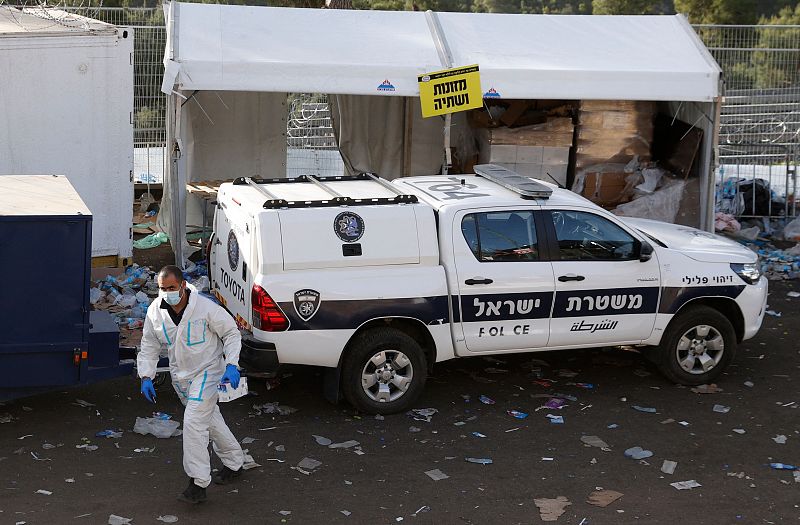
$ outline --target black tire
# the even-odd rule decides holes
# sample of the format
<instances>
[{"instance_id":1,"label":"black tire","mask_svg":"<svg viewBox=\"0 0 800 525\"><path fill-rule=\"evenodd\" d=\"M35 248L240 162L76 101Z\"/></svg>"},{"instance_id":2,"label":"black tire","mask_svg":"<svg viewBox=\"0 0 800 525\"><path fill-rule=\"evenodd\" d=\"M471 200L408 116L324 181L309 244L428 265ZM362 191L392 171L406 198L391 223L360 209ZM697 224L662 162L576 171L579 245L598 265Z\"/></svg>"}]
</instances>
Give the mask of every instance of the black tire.
<instances>
[{"instance_id":1,"label":"black tire","mask_svg":"<svg viewBox=\"0 0 800 525\"><path fill-rule=\"evenodd\" d=\"M675 383L685 385L697 385L711 383L722 373L734 357L737 344L735 331L729 319L717 310L706 306L692 306L678 313L668 326L659 346L654 351L654 361L664 376ZM701 352L715 362L705 372L701 359L695 356L692 344L699 343ZM691 363L690 354L694 362L694 374L681 366L682 355L687 365ZM722 341L721 355L719 354L717 336L721 337ZM707 334L702 336L705 329L695 330L701 327L709 327ZM682 342L683 335L687 335L686 340Z\"/></svg>"},{"instance_id":2,"label":"black tire","mask_svg":"<svg viewBox=\"0 0 800 525\"><path fill-rule=\"evenodd\" d=\"M350 344L342 364L342 388L344 396L350 404L360 411L371 414L390 414L405 411L415 402L423 390L427 375L427 361L423 350L416 340L399 330L387 327L370 329L361 334ZM387 387L391 389L394 399L383 401L376 400L369 395L362 384L362 372L375 366L371 361L374 356L381 352L387 352L385 364L397 372L403 372L398 377L409 377L409 365L411 376L404 391L387 380ZM402 359L398 360L398 352L407 358L408 364L399 369L392 365L405 363ZM381 381L377 381L372 388L380 388ZM391 371L386 372L395 375Z\"/></svg>"}]
</instances>

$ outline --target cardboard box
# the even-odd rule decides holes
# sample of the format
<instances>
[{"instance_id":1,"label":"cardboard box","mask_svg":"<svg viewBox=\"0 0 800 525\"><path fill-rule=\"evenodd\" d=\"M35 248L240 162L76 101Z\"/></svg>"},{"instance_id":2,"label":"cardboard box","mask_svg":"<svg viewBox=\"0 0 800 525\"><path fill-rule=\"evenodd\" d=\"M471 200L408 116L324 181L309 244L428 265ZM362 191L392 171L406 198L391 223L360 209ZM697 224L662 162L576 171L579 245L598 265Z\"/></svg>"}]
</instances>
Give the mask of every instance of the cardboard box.
<instances>
[{"instance_id":1,"label":"cardboard box","mask_svg":"<svg viewBox=\"0 0 800 525\"><path fill-rule=\"evenodd\" d=\"M623 172L607 172L601 173L588 171L585 177L582 195L593 202L601 206L610 207L617 205L630 200L630 196L627 191L627 186L626 177L631 174Z\"/></svg>"},{"instance_id":2,"label":"cardboard box","mask_svg":"<svg viewBox=\"0 0 800 525\"><path fill-rule=\"evenodd\" d=\"M496 128L490 130L489 142L492 146L497 145L540 146L571 147L573 143L574 126L570 118L553 118L544 123L514 128Z\"/></svg>"}]
</instances>

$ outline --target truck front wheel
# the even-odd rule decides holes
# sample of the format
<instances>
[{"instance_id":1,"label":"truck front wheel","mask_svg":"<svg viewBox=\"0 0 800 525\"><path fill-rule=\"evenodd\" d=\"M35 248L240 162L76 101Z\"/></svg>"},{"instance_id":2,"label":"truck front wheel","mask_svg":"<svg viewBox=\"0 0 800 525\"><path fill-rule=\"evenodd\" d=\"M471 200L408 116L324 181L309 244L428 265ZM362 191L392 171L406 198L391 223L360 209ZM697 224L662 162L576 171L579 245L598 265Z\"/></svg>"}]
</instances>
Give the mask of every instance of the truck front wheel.
<instances>
[{"instance_id":1,"label":"truck front wheel","mask_svg":"<svg viewBox=\"0 0 800 525\"><path fill-rule=\"evenodd\" d=\"M361 334L353 341L343 362L343 392L346 398L354 407L363 412L377 414L389 414L404 411L414 403L423 390L427 374L427 364L423 350L417 341L401 331L391 328L377 328L368 330Z\"/></svg>"},{"instance_id":2,"label":"truck front wheel","mask_svg":"<svg viewBox=\"0 0 800 525\"><path fill-rule=\"evenodd\" d=\"M721 312L706 306L693 306L680 313L672 320L660 344L656 350L655 361L662 373L669 379L676 383L686 385L697 385L710 383L721 374L733 358L737 342L734 329L730 321Z\"/></svg>"}]
</instances>

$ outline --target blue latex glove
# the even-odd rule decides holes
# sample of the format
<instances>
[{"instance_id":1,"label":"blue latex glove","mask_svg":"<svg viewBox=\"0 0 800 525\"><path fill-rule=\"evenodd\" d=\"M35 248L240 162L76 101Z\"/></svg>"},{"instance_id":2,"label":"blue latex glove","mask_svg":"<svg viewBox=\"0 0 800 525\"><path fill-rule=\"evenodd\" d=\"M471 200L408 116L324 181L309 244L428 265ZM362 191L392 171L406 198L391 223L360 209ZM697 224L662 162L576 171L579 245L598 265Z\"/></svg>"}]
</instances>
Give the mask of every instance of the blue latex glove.
<instances>
[{"instance_id":1,"label":"blue latex glove","mask_svg":"<svg viewBox=\"0 0 800 525\"><path fill-rule=\"evenodd\" d=\"M142 379L141 388L141 392L147 400L152 403L156 403L156 394L154 386L152 380L148 378Z\"/></svg>"},{"instance_id":2,"label":"blue latex glove","mask_svg":"<svg viewBox=\"0 0 800 525\"><path fill-rule=\"evenodd\" d=\"M238 388L240 380L240 374L237 367L229 363L226 367L225 372L220 381L220 383L230 383L234 389Z\"/></svg>"}]
</instances>

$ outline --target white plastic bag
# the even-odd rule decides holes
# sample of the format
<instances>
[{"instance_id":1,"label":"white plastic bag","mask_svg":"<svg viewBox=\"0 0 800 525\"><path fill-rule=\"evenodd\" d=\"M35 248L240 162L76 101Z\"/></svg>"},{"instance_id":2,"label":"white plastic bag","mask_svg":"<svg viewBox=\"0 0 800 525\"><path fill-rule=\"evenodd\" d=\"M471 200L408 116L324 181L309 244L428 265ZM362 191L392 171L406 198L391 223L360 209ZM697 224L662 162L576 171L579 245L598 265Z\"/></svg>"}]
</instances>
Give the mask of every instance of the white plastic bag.
<instances>
[{"instance_id":1,"label":"white plastic bag","mask_svg":"<svg viewBox=\"0 0 800 525\"><path fill-rule=\"evenodd\" d=\"M783 231L784 239L791 241L800 241L800 217L797 217L786 225Z\"/></svg>"},{"instance_id":2,"label":"white plastic bag","mask_svg":"<svg viewBox=\"0 0 800 525\"><path fill-rule=\"evenodd\" d=\"M135 432L144 435L151 434L158 438L169 438L175 436L180 435L178 428L180 424L179 422L171 420L165 420L154 418L143 418L137 417L133 430Z\"/></svg>"}]
</instances>

